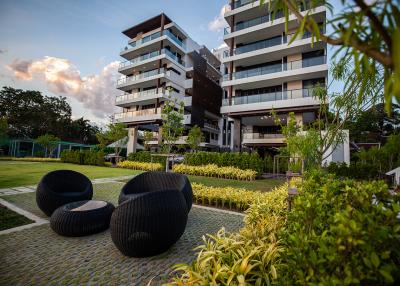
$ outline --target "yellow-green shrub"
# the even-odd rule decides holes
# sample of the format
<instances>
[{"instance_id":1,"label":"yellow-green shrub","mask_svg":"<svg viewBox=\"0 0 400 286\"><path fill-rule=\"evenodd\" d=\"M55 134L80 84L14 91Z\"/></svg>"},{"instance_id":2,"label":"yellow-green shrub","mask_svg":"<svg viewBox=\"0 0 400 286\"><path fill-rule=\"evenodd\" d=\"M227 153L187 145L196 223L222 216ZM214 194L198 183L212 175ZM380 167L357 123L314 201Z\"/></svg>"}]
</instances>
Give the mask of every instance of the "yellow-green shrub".
<instances>
[{"instance_id":1,"label":"yellow-green shrub","mask_svg":"<svg viewBox=\"0 0 400 286\"><path fill-rule=\"evenodd\" d=\"M211 164L200 166L193 166L182 164L177 164L173 166L173 171L177 173L192 175L214 177L227 179L246 180L250 181L255 179L257 175L256 171L248 169L246 170L242 170L235 167L219 167L215 164Z\"/></svg>"},{"instance_id":2,"label":"yellow-green shrub","mask_svg":"<svg viewBox=\"0 0 400 286\"><path fill-rule=\"evenodd\" d=\"M16 161L21 161L38 162L60 162L62 161L58 158L50 158L32 157L26 157L22 158L10 157L3 157L5 158L0 158L0 160L7 161L5 160Z\"/></svg>"},{"instance_id":3,"label":"yellow-green shrub","mask_svg":"<svg viewBox=\"0 0 400 286\"><path fill-rule=\"evenodd\" d=\"M254 195L254 202L246 212L245 226L237 233L228 234L223 228L215 235L208 235L203 244L197 248L199 252L196 259L191 265L183 264L175 266L175 270L180 271L177 277L169 285L269 285L277 281L279 271L282 266L280 257L283 249L277 235L285 223L287 190L287 185L285 184L268 193L252 192L242 190L235 190L244 196L243 191L250 193L249 197ZM195 196L204 191L214 196L219 191L226 188L209 188L193 184Z\"/></svg>"},{"instance_id":4,"label":"yellow-green shrub","mask_svg":"<svg viewBox=\"0 0 400 286\"><path fill-rule=\"evenodd\" d=\"M117 164L117 167L130 169L148 171L156 171L163 170L163 166L161 164L157 163L151 163L139 162L129 161L125 161Z\"/></svg>"},{"instance_id":5,"label":"yellow-green shrub","mask_svg":"<svg viewBox=\"0 0 400 286\"><path fill-rule=\"evenodd\" d=\"M201 184L196 183L192 183L193 192L194 198L195 203L200 204L232 209L233 210L243 211L249 208L250 205L257 201L261 203L271 203L271 192L252 191L241 188L225 187L212 187ZM281 205L281 202L274 201L272 204L274 205Z\"/></svg>"}]
</instances>

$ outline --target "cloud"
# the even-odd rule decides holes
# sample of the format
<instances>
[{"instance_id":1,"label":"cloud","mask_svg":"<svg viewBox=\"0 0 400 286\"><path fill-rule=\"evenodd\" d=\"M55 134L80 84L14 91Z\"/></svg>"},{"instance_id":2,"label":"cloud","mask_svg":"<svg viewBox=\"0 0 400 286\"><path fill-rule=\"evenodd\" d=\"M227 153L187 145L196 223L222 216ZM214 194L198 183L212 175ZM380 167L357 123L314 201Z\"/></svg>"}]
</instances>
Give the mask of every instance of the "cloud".
<instances>
[{"instance_id":1,"label":"cloud","mask_svg":"<svg viewBox=\"0 0 400 286\"><path fill-rule=\"evenodd\" d=\"M0 54L4 54L8 52L8 50L4 49L0 49Z\"/></svg>"},{"instance_id":2,"label":"cloud","mask_svg":"<svg viewBox=\"0 0 400 286\"><path fill-rule=\"evenodd\" d=\"M226 48L229 46L225 43L226 42L222 43L216 48L219 49Z\"/></svg>"},{"instance_id":3,"label":"cloud","mask_svg":"<svg viewBox=\"0 0 400 286\"><path fill-rule=\"evenodd\" d=\"M54 57L45 57L44 59L36 60L25 60L17 59L7 66L13 73L15 77L21 80L28 81L35 79L45 82L51 92L74 98L83 104L84 107L92 111L95 116L99 118L105 118L114 112L114 101L115 97L118 92L115 88L115 84L118 77L118 68L119 62L117 61L110 63L102 68L99 74L86 76L83 77L77 67L68 60Z\"/></svg>"},{"instance_id":4,"label":"cloud","mask_svg":"<svg viewBox=\"0 0 400 286\"><path fill-rule=\"evenodd\" d=\"M221 31L223 28L227 26L227 23L224 18L225 11L231 7L227 4L223 6L220 11L220 14L213 19L213 20L208 23L208 28L210 31L217 32Z\"/></svg>"}]
</instances>

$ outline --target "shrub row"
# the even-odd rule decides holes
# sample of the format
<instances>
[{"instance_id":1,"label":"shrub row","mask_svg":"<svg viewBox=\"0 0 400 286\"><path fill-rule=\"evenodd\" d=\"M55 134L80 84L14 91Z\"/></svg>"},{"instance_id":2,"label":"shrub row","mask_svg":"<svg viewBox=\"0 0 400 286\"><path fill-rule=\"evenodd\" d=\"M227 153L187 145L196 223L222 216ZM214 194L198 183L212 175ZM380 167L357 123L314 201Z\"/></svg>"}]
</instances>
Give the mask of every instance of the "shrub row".
<instances>
[{"instance_id":1,"label":"shrub row","mask_svg":"<svg viewBox=\"0 0 400 286\"><path fill-rule=\"evenodd\" d=\"M257 175L257 172L249 169L245 170L242 170L235 167L219 167L214 164L210 164L202 166L191 166L183 164L175 164L173 167L173 172L184 174L202 176L222 178L226 179L245 180L250 181L255 179Z\"/></svg>"},{"instance_id":2,"label":"shrub row","mask_svg":"<svg viewBox=\"0 0 400 286\"><path fill-rule=\"evenodd\" d=\"M140 152L131 153L128 155L127 160L132 161L138 162L159 163L165 167L166 162L166 158L165 157L157 156L151 156L151 154L155 154L157 153L152 153L149 151L138 151Z\"/></svg>"},{"instance_id":3,"label":"shrub row","mask_svg":"<svg viewBox=\"0 0 400 286\"><path fill-rule=\"evenodd\" d=\"M397 217L400 210L400 196L390 194L386 185L382 182L359 182L348 180L339 180L319 172L310 175L298 189L299 194L294 198L291 213L286 209L287 186L282 186L274 190L265 198L257 201L246 211L245 226L237 233L228 234L222 229L216 234L204 238L204 244L199 246L197 258L191 265L176 265L175 270L182 270L170 285L327 285L398 285L400 281L400 252L398 245L400 238L400 221Z\"/></svg>"},{"instance_id":4,"label":"shrub row","mask_svg":"<svg viewBox=\"0 0 400 286\"><path fill-rule=\"evenodd\" d=\"M196 183L192 183L194 199L195 203L199 204L204 205L212 206L220 208L227 208L231 210L244 211L248 209L250 205L257 201L261 203L270 203L275 207L280 206L283 210L282 204L284 204L284 200L276 200L277 196L271 196L271 192L252 191L241 188L225 187L211 187ZM277 191L280 192L285 191L286 194L287 192L285 188L281 188Z\"/></svg>"},{"instance_id":5,"label":"shrub row","mask_svg":"<svg viewBox=\"0 0 400 286\"><path fill-rule=\"evenodd\" d=\"M345 163L332 163L327 167L327 171L340 177L344 177L353 179L364 180L372 180L380 178L380 174L378 165L359 163L351 163L349 166Z\"/></svg>"},{"instance_id":6,"label":"shrub row","mask_svg":"<svg viewBox=\"0 0 400 286\"><path fill-rule=\"evenodd\" d=\"M39 162L59 162L62 161L58 158L49 158L31 157L18 158L14 157L0 157L0 160L7 161L22 161Z\"/></svg>"},{"instance_id":7,"label":"shrub row","mask_svg":"<svg viewBox=\"0 0 400 286\"><path fill-rule=\"evenodd\" d=\"M185 164L189 165L196 166L211 164L215 164L220 167L232 166L241 169L250 169L255 171L260 174L264 168L264 162L257 153L251 153L253 154L234 152L230 153L226 152L222 153L214 152L196 152L194 153L186 153L184 156Z\"/></svg>"},{"instance_id":8,"label":"shrub row","mask_svg":"<svg viewBox=\"0 0 400 286\"><path fill-rule=\"evenodd\" d=\"M85 165L91 165L104 166L104 154L102 151L84 150L86 151L74 150L63 150L61 153L61 161L65 163L69 163Z\"/></svg>"},{"instance_id":9,"label":"shrub row","mask_svg":"<svg viewBox=\"0 0 400 286\"><path fill-rule=\"evenodd\" d=\"M125 161L117 164L117 167L129 169L139 170L148 171L159 171L163 170L163 166L161 164L157 163L136 162L133 161Z\"/></svg>"}]
</instances>

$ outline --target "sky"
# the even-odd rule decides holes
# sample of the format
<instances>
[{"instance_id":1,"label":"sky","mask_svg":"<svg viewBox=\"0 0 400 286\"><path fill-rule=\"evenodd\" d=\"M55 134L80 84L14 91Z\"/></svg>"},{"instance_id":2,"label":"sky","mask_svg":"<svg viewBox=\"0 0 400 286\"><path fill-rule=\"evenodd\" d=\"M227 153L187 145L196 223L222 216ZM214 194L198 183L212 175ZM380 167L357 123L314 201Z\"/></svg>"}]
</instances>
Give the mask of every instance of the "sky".
<instances>
[{"instance_id":1,"label":"sky","mask_svg":"<svg viewBox=\"0 0 400 286\"><path fill-rule=\"evenodd\" d=\"M127 44L128 38L121 33L125 29L163 12L179 25L199 44L204 44L210 49L219 47L222 43L223 29L227 25L223 18L222 8L229 2L225 0L151 0L147 1L127 0L112 1L74 0L0 0L0 87L7 86L23 89L38 90L49 96L65 96L72 107L73 118L83 117L99 124L105 124L115 110L114 103L115 96L121 93L114 87L118 76L118 63L123 60L119 55L121 48Z\"/></svg>"}]
</instances>

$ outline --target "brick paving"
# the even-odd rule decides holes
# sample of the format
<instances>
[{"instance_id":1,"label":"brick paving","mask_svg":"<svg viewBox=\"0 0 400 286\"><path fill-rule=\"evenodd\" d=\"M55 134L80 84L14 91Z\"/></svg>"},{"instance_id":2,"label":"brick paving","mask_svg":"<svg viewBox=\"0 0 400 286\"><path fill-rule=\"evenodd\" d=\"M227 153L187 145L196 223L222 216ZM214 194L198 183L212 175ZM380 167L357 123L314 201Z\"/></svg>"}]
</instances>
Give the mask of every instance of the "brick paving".
<instances>
[{"instance_id":1,"label":"brick paving","mask_svg":"<svg viewBox=\"0 0 400 286\"><path fill-rule=\"evenodd\" d=\"M147 258L129 258L122 255L115 247L112 242L109 231L81 238L69 238L60 236L52 232L48 224L42 225L12 233L0 235L0 285L146 285L150 279L153 279L153 285L160 285L162 281L166 281L170 275L172 266L179 263L190 263L196 257L193 249L202 243L202 236L208 233L215 233L223 226L229 231L237 231L243 224L243 216L233 213L227 213L207 208L193 207L190 213L186 231L179 241L167 252L158 256ZM35 202L35 193L26 193L22 194L4 196L1 198L41 217L45 217L38 209ZM109 201L115 204L123 183L113 183L101 183L94 185L94 199L100 199Z\"/></svg>"}]
</instances>

